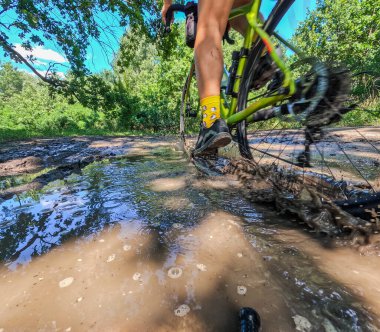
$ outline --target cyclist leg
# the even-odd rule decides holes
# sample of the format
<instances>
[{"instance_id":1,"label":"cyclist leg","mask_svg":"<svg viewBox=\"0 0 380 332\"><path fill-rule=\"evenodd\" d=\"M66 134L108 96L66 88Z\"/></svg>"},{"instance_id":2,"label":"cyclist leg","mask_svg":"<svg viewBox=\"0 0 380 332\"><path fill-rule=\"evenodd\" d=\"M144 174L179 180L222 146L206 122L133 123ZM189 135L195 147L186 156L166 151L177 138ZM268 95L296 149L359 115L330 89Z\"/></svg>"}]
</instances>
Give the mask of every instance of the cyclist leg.
<instances>
[{"instance_id":1,"label":"cyclist leg","mask_svg":"<svg viewBox=\"0 0 380 332\"><path fill-rule=\"evenodd\" d=\"M240 16L230 21L230 23L231 27L242 35L244 35L246 30L248 26L248 22L245 16ZM232 8L235 8L243 6L252 2L252 0L235 0Z\"/></svg>"},{"instance_id":2,"label":"cyclist leg","mask_svg":"<svg viewBox=\"0 0 380 332\"><path fill-rule=\"evenodd\" d=\"M197 38L195 44L195 54L197 69L197 79L199 91L199 95L201 99L205 98L209 96L219 95L220 91L220 83L222 75L223 65L223 58L221 44L222 38L224 34L231 9L242 6L251 2L251 0L220 0L216 1L210 0L199 0L199 14L197 30ZM248 23L245 17L239 17L231 21L231 26L243 35L248 25Z\"/></svg>"},{"instance_id":3,"label":"cyclist leg","mask_svg":"<svg viewBox=\"0 0 380 332\"><path fill-rule=\"evenodd\" d=\"M199 154L229 144L231 140L228 127L220 117L220 85L223 69L223 58L221 41L227 24L229 14L235 0L199 0L198 7L198 14L197 35L194 48L198 89L201 101L201 105L203 120L201 130L194 153Z\"/></svg>"},{"instance_id":4,"label":"cyclist leg","mask_svg":"<svg viewBox=\"0 0 380 332\"><path fill-rule=\"evenodd\" d=\"M199 0L198 14L197 35L195 45L195 55L197 70L197 80L199 91L199 95L201 99L211 96L220 95L220 82L222 77L223 63L223 59L221 43L223 35L225 31L228 19L234 0Z\"/></svg>"}]
</instances>

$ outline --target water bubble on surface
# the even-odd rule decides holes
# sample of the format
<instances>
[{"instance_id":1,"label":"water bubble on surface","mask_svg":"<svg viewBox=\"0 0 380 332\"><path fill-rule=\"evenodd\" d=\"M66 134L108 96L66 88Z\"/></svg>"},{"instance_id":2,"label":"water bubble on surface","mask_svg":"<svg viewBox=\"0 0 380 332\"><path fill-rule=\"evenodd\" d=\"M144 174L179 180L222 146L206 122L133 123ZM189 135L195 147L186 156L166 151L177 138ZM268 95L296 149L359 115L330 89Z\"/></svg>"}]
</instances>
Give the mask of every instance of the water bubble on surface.
<instances>
[{"instance_id":1,"label":"water bubble on surface","mask_svg":"<svg viewBox=\"0 0 380 332\"><path fill-rule=\"evenodd\" d=\"M304 317L299 315L296 315L292 317L296 326L296 331L304 332L308 332L311 331L312 327L311 322L310 324L309 320Z\"/></svg>"},{"instance_id":2,"label":"water bubble on surface","mask_svg":"<svg viewBox=\"0 0 380 332\"><path fill-rule=\"evenodd\" d=\"M114 254L110 255L107 259L107 263L111 262L115 259L116 255Z\"/></svg>"},{"instance_id":3,"label":"water bubble on surface","mask_svg":"<svg viewBox=\"0 0 380 332\"><path fill-rule=\"evenodd\" d=\"M173 279L175 279L180 278L183 272L181 268L177 267L173 267L168 270L168 276Z\"/></svg>"},{"instance_id":4,"label":"water bubble on surface","mask_svg":"<svg viewBox=\"0 0 380 332\"><path fill-rule=\"evenodd\" d=\"M199 263L201 264L198 264L196 265L199 270L203 272L206 272L207 270L207 266L203 264Z\"/></svg>"},{"instance_id":5,"label":"water bubble on surface","mask_svg":"<svg viewBox=\"0 0 380 332\"><path fill-rule=\"evenodd\" d=\"M175 222L172 226L173 228L178 229L182 228L183 227L182 224L176 223Z\"/></svg>"},{"instance_id":6,"label":"water bubble on surface","mask_svg":"<svg viewBox=\"0 0 380 332\"><path fill-rule=\"evenodd\" d=\"M142 280L141 279L141 273L137 272L133 275L133 280L136 281Z\"/></svg>"},{"instance_id":7,"label":"water bubble on surface","mask_svg":"<svg viewBox=\"0 0 380 332\"><path fill-rule=\"evenodd\" d=\"M178 308L174 310L175 315L179 317L183 317L189 313L190 311L190 307L188 305L184 304L183 304L178 307Z\"/></svg>"},{"instance_id":8,"label":"water bubble on surface","mask_svg":"<svg viewBox=\"0 0 380 332\"><path fill-rule=\"evenodd\" d=\"M60 288L64 288L69 286L73 283L74 279L73 277L69 277L67 278L66 278L62 280L59 282L59 286Z\"/></svg>"},{"instance_id":9,"label":"water bubble on surface","mask_svg":"<svg viewBox=\"0 0 380 332\"><path fill-rule=\"evenodd\" d=\"M131 248L131 245L124 245L123 248L124 251L128 251L131 250L132 246Z\"/></svg>"},{"instance_id":10,"label":"water bubble on surface","mask_svg":"<svg viewBox=\"0 0 380 332\"><path fill-rule=\"evenodd\" d=\"M247 292L247 288L244 286L241 285L237 286L237 293L240 295L245 295Z\"/></svg>"}]
</instances>

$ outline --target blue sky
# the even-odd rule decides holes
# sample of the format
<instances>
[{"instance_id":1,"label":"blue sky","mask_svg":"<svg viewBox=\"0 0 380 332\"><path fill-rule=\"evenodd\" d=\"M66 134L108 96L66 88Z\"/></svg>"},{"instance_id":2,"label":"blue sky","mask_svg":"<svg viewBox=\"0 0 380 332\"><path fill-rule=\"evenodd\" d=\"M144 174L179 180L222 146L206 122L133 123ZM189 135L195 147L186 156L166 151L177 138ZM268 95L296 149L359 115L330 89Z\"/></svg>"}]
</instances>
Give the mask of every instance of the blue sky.
<instances>
[{"instance_id":1,"label":"blue sky","mask_svg":"<svg viewBox=\"0 0 380 332\"><path fill-rule=\"evenodd\" d=\"M102 47L97 41L92 41L87 51L87 64L89 69L93 72L99 72L105 69L110 69L113 56L118 48L118 42L124 31L122 28L114 28L114 35L103 34L101 40L110 46ZM299 22L305 19L307 11L315 8L316 0L296 0L294 4L279 25L277 30L284 38L290 38L294 32ZM37 58L35 65L37 69L44 73L50 61L57 62L60 64L55 69L63 75L68 69L68 64L63 55L63 53L55 43L51 41L47 41L43 47L36 47L32 54ZM276 2L275 0L263 0L262 11L265 17L269 14ZM11 40L19 52L25 55L27 53L20 46L21 41L16 34L11 35ZM104 13L100 19L111 24L114 18ZM30 72L26 66L19 64L15 64L19 69ZM6 61L1 51L0 53L0 62ZM177 19L181 19L180 15Z\"/></svg>"}]
</instances>

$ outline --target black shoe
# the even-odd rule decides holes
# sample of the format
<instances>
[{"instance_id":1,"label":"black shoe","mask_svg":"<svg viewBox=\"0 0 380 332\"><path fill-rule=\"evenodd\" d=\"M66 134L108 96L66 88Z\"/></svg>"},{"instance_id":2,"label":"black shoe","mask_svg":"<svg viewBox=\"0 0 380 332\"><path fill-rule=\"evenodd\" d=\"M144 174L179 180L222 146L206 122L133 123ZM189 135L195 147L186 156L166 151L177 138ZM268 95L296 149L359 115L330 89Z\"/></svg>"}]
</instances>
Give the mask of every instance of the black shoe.
<instances>
[{"instance_id":1,"label":"black shoe","mask_svg":"<svg viewBox=\"0 0 380 332\"><path fill-rule=\"evenodd\" d=\"M202 126L200 132L193 154L194 156L203 154L207 154L214 151L218 148L224 147L230 143L232 139L230 134L229 129L226 123L223 119L218 119L210 128L206 128Z\"/></svg>"}]
</instances>

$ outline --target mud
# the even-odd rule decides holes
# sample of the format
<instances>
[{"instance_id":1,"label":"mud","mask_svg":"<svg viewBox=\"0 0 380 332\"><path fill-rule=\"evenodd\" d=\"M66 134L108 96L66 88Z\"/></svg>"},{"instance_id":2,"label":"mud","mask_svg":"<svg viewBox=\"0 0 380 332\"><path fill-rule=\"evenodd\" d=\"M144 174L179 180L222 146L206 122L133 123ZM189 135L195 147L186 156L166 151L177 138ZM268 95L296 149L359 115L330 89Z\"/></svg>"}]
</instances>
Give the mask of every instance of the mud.
<instances>
[{"instance_id":1,"label":"mud","mask_svg":"<svg viewBox=\"0 0 380 332\"><path fill-rule=\"evenodd\" d=\"M342 129L329 129L325 130L325 135L322 141L312 146L311 155L312 164L314 170L332 177L338 180L343 179L347 179L354 181L363 182L363 176L375 190L380 191L380 127L363 127L365 128ZM279 156L287 160L294 162L294 155L303 150L303 144L305 140L303 132L298 130L275 130L271 131L262 131L249 135L249 140L252 147L257 150L252 153L263 162L273 162L274 159L268 155L262 153L263 151L277 157Z\"/></svg>"},{"instance_id":2,"label":"mud","mask_svg":"<svg viewBox=\"0 0 380 332\"><path fill-rule=\"evenodd\" d=\"M8 144L0 148L3 182L17 176L17 185L29 185L50 172L57 175L45 181L38 189L7 196L0 201L0 331L238 331L238 309L244 306L254 307L262 317L263 331L294 331L302 326L310 326L304 331L378 331L380 327L380 289L378 283L380 272L379 256L362 256L358 251L309 230L286 216L278 215L272 207L252 203L241 196L241 184L232 177L206 177L199 173L183 154L178 152L176 139L140 138L78 138L57 140L38 140ZM21 163L11 172L9 165L13 161L31 157L33 162ZM16 190L10 185L5 190Z\"/></svg>"},{"instance_id":3,"label":"mud","mask_svg":"<svg viewBox=\"0 0 380 332\"><path fill-rule=\"evenodd\" d=\"M116 159L121 158L126 155L146 155L150 150L163 146L167 146L170 142L175 146L175 140L162 138L116 137L77 137L75 138L47 139L38 139L22 142L13 142L3 145L0 149L0 190L0 198L6 199L29 190L39 190L48 183L65 177L74 172L79 172L82 168L95 161L106 159ZM14 178L19 175L19 185L7 187L6 185L8 178ZM30 180L30 178L24 175L36 173L42 169L49 169L49 171Z\"/></svg>"}]
</instances>

